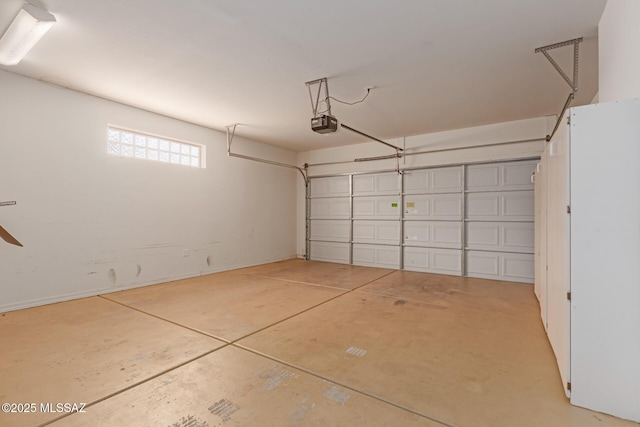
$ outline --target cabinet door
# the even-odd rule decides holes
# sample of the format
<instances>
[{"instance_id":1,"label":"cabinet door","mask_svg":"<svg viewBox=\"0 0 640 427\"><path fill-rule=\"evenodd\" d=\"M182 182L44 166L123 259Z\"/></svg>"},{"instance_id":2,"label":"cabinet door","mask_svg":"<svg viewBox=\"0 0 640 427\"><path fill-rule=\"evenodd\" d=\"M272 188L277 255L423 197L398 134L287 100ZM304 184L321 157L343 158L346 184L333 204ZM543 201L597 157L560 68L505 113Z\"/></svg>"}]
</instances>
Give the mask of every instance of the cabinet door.
<instances>
[{"instance_id":1,"label":"cabinet door","mask_svg":"<svg viewBox=\"0 0 640 427\"><path fill-rule=\"evenodd\" d=\"M567 397L570 393L566 384L570 382L569 356L570 322L570 303L567 298L567 293L570 289L569 278L570 260L569 256L570 232L570 216L566 210L569 203L569 144L566 124L559 129L558 135L548 146L547 189L547 264L548 268L547 279L547 313L548 326L547 331L551 345L554 351Z\"/></svg>"},{"instance_id":2,"label":"cabinet door","mask_svg":"<svg viewBox=\"0 0 640 427\"><path fill-rule=\"evenodd\" d=\"M535 179L535 246L534 250L535 254L535 270L534 291L539 301L541 309L541 318L546 331L548 327L547 310L547 205L546 170L548 166L548 151L544 151L541 160L536 170Z\"/></svg>"}]
</instances>

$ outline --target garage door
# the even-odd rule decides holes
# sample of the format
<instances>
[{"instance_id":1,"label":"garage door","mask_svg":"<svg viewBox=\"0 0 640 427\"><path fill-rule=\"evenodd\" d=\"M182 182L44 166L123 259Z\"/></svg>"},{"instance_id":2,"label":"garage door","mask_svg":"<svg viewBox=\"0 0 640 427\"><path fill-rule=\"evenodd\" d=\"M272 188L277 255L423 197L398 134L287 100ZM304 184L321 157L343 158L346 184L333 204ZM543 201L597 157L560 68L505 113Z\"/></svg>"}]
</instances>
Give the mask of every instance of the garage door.
<instances>
[{"instance_id":1,"label":"garage door","mask_svg":"<svg viewBox=\"0 0 640 427\"><path fill-rule=\"evenodd\" d=\"M352 263L356 265L371 266L400 269L400 226L401 196L400 192L401 178L396 172L390 173L353 175L353 234Z\"/></svg>"},{"instance_id":2,"label":"garage door","mask_svg":"<svg viewBox=\"0 0 640 427\"><path fill-rule=\"evenodd\" d=\"M455 275L462 275L462 269L463 189L463 166L406 171L403 176L404 195L403 210L403 265L406 270L419 271Z\"/></svg>"},{"instance_id":3,"label":"garage door","mask_svg":"<svg viewBox=\"0 0 640 427\"><path fill-rule=\"evenodd\" d=\"M380 267L533 283L534 195L531 177L537 160L460 166L406 170L401 174L391 172L311 178L309 199L309 259Z\"/></svg>"},{"instance_id":4,"label":"garage door","mask_svg":"<svg viewBox=\"0 0 640 427\"><path fill-rule=\"evenodd\" d=\"M467 166L466 172L466 189L465 244L466 276L533 283L534 273L534 194L531 176L535 169L537 161L527 161Z\"/></svg>"},{"instance_id":5,"label":"garage door","mask_svg":"<svg viewBox=\"0 0 640 427\"><path fill-rule=\"evenodd\" d=\"M310 259L324 261L349 264L351 260L351 203L350 176L338 176L337 177L317 178L310 181L310 201L308 205L310 222L309 245Z\"/></svg>"}]
</instances>

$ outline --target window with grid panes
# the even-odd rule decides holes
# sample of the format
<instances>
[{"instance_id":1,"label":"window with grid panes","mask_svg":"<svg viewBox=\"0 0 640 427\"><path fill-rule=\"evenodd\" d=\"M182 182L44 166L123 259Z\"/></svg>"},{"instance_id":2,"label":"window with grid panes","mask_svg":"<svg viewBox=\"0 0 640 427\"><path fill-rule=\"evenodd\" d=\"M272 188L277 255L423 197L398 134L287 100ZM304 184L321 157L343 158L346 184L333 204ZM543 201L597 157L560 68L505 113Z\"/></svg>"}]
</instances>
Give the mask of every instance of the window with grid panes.
<instances>
[{"instance_id":1,"label":"window with grid panes","mask_svg":"<svg viewBox=\"0 0 640 427\"><path fill-rule=\"evenodd\" d=\"M193 167L203 167L202 157L203 147L199 145L174 140L109 126L108 129L108 154L115 156L148 160L176 164Z\"/></svg>"}]
</instances>

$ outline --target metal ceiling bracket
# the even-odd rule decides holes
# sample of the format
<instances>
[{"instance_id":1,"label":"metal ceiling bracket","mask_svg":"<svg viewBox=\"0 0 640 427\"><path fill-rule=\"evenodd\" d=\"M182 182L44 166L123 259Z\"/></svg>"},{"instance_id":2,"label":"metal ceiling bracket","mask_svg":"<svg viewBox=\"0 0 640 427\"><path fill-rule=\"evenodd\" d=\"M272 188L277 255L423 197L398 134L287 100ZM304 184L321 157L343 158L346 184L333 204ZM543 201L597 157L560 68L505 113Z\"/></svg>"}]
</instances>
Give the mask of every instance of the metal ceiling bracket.
<instances>
[{"instance_id":1,"label":"metal ceiling bracket","mask_svg":"<svg viewBox=\"0 0 640 427\"><path fill-rule=\"evenodd\" d=\"M226 130L227 151L228 156L230 153L231 148L231 144L235 135L235 131L238 124L239 123L235 123L230 125L225 126Z\"/></svg>"},{"instance_id":2,"label":"metal ceiling bracket","mask_svg":"<svg viewBox=\"0 0 640 427\"><path fill-rule=\"evenodd\" d=\"M323 77L323 78L310 81L305 83L308 89L310 98L313 115L314 118L318 117L323 114L326 114L332 117L327 77ZM321 105L321 101L326 103L326 109L320 112ZM321 92L324 87L324 99L321 98ZM315 98L312 92L312 88L315 93ZM317 86L317 92L315 89Z\"/></svg>"},{"instance_id":3,"label":"metal ceiling bracket","mask_svg":"<svg viewBox=\"0 0 640 427\"><path fill-rule=\"evenodd\" d=\"M574 93L578 91L578 76L579 54L579 43L583 41L582 37L537 48L535 49L535 53L542 52L549 61L563 78L569 85ZM548 51L554 49L562 47L570 46L573 45L574 49L573 76L571 80L555 60L551 57Z\"/></svg>"},{"instance_id":4,"label":"metal ceiling bracket","mask_svg":"<svg viewBox=\"0 0 640 427\"><path fill-rule=\"evenodd\" d=\"M313 119L323 115L332 116L327 76L322 78L310 81L305 83L308 89L310 98L313 115ZM399 158L399 151L403 151L403 149L395 146L351 127L340 122L341 127L372 140L383 144L396 150L396 154ZM323 101L327 108L321 111L321 104ZM320 96L324 88L324 99Z\"/></svg>"},{"instance_id":5,"label":"metal ceiling bracket","mask_svg":"<svg viewBox=\"0 0 640 427\"><path fill-rule=\"evenodd\" d=\"M567 83L571 87L572 91L569 95L565 103L554 128L551 134L546 136L546 141L549 142L553 138L567 109L575 97L575 95L578 90L579 49L579 44L583 41L582 37L537 48L535 49L535 53L542 52L547 59L554 67ZM550 55L547 51L554 49L573 45L574 50L573 73L573 79L570 79L555 60Z\"/></svg>"}]
</instances>

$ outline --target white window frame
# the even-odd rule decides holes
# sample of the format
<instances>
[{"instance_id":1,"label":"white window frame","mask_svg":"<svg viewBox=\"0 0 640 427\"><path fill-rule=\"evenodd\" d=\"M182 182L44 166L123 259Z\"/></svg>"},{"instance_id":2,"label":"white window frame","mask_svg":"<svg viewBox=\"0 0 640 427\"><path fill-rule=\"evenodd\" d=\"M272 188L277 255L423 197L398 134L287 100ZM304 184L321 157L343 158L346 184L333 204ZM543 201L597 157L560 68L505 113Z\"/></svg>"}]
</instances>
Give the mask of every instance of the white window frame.
<instances>
[{"instance_id":1,"label":"white window frame","mask_svg":"<svg viewBox=\"0 0 640 427\"><path fill-rule=\"evenodd\" d=\"M205 146L203 145L139 131L120 126L109 124L107 128L107 154L115 157L145 160L198 168L206 168L205 159Z\"/></svg>"}]
</instances>

